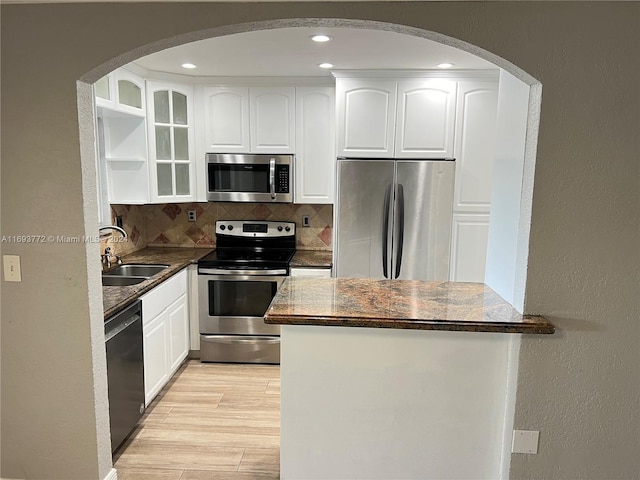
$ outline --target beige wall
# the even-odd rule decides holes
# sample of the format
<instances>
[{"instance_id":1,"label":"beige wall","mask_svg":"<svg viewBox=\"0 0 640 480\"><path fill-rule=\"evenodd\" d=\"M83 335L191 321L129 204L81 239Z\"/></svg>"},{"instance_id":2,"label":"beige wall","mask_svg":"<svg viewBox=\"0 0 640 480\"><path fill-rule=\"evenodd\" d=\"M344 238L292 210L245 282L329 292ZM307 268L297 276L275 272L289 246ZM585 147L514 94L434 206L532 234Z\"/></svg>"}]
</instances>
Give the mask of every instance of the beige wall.
<instances>
[{"instance_id":1,"label":"beige wall","mask_svg":"<svg viewBox=\"0 0 640 480\"><path fill-rule=\"evenodd\" d=\"M523 337L515 428L541 430L539 455L513 455L512 479L609 479L638 478L640 439L638 426L640 314L638 302L640 201L639 196L640 67L638 58L640 3L557 2L309 3L276 4L2 5L1 31L2 165L1 204L2 235L80 235L85 234L75 81L95 67L127 51L167 37L228 24L277 18L326 17L368 19L419 27L462 39L506 58L543 82L543 100L533 205L526 311L546 315L560 327L555 337ZM104 360L97 347L101 325L95 297L99 291L98 264L86 268L86 258L98 257L98 245L2 244L2 252L22 255L23 283L2 285L2 421L2 477L88 479L105 477L110 469L108 447L105 443Z\"/></svg>"}]
</instances>

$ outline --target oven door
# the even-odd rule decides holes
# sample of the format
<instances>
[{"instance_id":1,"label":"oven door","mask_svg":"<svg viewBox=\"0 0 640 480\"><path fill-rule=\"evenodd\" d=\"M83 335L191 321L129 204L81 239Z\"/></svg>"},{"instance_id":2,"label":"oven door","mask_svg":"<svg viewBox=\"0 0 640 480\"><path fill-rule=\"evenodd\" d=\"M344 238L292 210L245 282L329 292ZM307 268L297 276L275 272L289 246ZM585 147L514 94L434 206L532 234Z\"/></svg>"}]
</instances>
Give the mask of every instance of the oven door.
<instances>
[{"instance_id":1,"label":"oven door","mask_svg":"<svg viewBox=\"0 0 640 480\"><path fill-rule=\"evenodd\" d=\"M199 275L199 299L200 331L201 335L214 334L245 335L280 335L279 325L269 325L264 323L264 316L273 298L286 276L282 275L257 275L232 273L228 274L205 274L201 268Z\"/></svg>"}]
</instances>

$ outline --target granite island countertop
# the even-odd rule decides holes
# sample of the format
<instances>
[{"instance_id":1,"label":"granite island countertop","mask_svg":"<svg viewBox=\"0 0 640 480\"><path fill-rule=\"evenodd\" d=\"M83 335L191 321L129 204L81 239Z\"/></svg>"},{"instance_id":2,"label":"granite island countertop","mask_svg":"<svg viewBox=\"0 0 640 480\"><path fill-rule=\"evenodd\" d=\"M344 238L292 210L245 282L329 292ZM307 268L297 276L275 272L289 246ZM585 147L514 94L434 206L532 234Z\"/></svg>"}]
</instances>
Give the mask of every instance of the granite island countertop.
<instances>
[{"instance_id":1,"label":"granite island countertop","mask_svg":"<svg viewBox=\"0 0 640 480\"><path fill-rule=\"evenodd\" d=\"M103 286L103 304L104 318L106 319L132 303L141 296L189 265L195 263L214 249L206 248L155 247L148 247L122 257L122 263L168 264L168 268L148 279L138 284L129 286ZM116 268L116 263L110 268Z\"/></svg>"},{"instance_id":2,"label":"granite island countertop","mask_svg":"<svg viewBox=\"0 0 640 480\"><path fill-rule=\"evenodd\" d=\"M288 277L276 294L265 316L265 322L269 324L357 327L483 332L549 334L554 333L555 327L543 317L521 314L489 287L482 283L363 279L347 278L320 278Z\"/></svg>"}]
</instances>

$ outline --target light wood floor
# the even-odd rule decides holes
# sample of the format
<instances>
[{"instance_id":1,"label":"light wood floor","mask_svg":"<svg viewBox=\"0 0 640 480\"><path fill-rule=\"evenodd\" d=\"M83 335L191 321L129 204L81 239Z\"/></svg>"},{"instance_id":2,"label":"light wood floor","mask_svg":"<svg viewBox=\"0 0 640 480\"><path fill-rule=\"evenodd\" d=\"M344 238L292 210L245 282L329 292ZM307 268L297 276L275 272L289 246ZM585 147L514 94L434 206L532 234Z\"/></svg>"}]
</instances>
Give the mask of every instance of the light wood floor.
<instances>
[{"instance_id":1,"label":"light wood floor","mask_svg":"<svg viewBox=\"0 0 640 480\"><path fill-rule=\"evenodd\" d=\"M280 399L280 383L279 366L218 364L201 363L197 360L189 360L151 404L134 432L113 457L119 480L270 480L279 479Z\"/></svg>"}]
</instances>

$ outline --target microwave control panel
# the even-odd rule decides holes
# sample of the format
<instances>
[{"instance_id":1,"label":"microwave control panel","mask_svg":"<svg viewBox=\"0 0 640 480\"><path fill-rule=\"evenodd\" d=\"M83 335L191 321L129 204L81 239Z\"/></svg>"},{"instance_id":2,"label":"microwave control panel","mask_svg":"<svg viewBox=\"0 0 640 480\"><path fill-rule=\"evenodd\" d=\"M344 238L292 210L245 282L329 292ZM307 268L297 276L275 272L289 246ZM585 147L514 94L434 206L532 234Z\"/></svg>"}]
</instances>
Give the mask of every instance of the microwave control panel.
<instances>
[{"instance_id":1,"label":"microwave control panel","mask_svg":"<svg viewBox=\"0 0 640 480\"><path fill-rule=\"evenodd\" d=\"M290 193L289 189L290 181L290 176L289 165L276 165L276 193Z\"/></svg>"}]
</instances>

